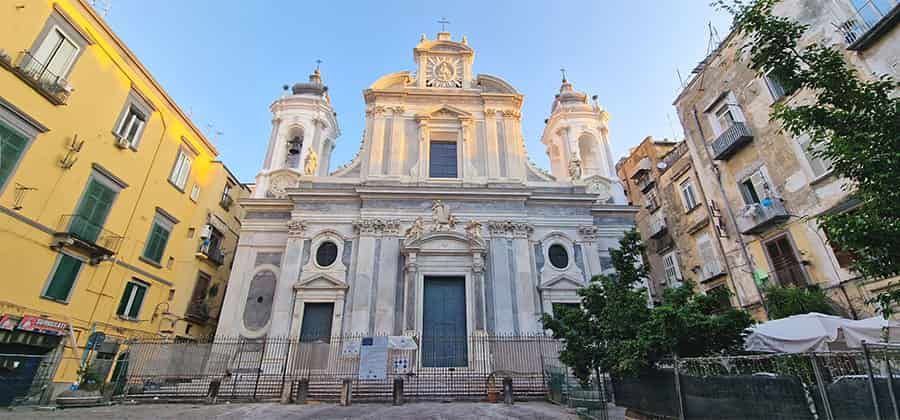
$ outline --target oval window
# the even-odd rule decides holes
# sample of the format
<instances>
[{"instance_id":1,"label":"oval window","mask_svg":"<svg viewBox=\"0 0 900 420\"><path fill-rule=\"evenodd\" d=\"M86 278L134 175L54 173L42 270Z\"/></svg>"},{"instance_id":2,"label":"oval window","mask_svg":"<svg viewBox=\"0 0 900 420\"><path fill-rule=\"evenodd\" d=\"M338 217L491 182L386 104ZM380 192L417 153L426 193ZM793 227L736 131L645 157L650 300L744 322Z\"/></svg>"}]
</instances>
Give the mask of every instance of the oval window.
<instances>
[{"instance_id":1,"label":"oval window","mask_svg":"<svg viewBox=\"0 0 900 420\"><path fill-rule=\"evenodd\" d=\"M268 270L257 272L250 283L247 299L244 309L243 318L244 324L247 329L256 331L261 329L268 323L272 310L272 302L274 297L277 277L275 273Z\"/></svg>"},{"instance_id":2,"label":"oval window","mask_svg":"<svg viewBox=\"0 0 900 420\"><path fill-rule=\"evenodd\" d=\"M318 248L316 252L316 262L319 266L324 267L330 266L335 262L337 257L338 249L337 245L333 242L328 241L321 244Z\"/></svg>"},{"instance_id":3,"label":"oval window","mask_svg":"<svg viewBox=\"0 0 900 420\"><path fill-rule=\"evenodd\" d=\"M565 247L559 244L551 245L548 251L550 261L553 266L560 269L564 269L568 266L569 262L569 257Z\"/></svg>"}]
</instances>

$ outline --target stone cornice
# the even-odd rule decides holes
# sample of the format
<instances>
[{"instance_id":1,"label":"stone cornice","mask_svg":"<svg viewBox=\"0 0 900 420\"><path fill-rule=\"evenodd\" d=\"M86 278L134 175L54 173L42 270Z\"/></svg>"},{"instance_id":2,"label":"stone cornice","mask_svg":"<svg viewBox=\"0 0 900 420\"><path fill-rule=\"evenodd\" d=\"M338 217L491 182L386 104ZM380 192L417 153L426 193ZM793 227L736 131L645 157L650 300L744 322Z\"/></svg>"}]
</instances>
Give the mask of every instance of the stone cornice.
<instances>
[{"instance_id":1,"label":"stone cornice","mask_svg":"<svg viewBox=\"0 0 900 420\"><path fill-rule=\"evenodd\" d=\"M399 220L396 219L369 218L365 219L358 219L353 222L353 229L360 235L396 235L400 233L400 225Z\"/></svg>"},{"instance_id":2,"label":"stone cornice","mask_svg":"<svg viewBox=\"0 0 900 420\"><path fill-rule=\"evenodd\" d=\"M488 221L487 224L488 230L491 236L507 237L524 238L528 238L533 233L534 229L532 224L525 222L517 222L509 220L503 221Z\"/></svg>"}]
</instances>

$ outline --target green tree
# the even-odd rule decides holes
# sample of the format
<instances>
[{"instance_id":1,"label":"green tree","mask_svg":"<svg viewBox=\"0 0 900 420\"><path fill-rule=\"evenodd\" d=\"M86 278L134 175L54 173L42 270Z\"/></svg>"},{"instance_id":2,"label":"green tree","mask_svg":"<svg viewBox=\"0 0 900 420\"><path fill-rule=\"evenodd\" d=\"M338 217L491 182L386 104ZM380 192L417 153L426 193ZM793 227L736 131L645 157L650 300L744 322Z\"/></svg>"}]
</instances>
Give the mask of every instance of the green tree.
<instances>
[{"instance_id":1,"label":"green tree","mask_svg":"<svg viewBox=\"0 0 900 420\"><path fill-rule=\"evenodd\" d=\"M811 286L802 288L792 287L782 287L774 286L769 288L765 291L769 318L774 319L784 318L789 316L816 312L825 314L836 315L835 311L831 304L829 299L823 290L816 286Z\"/></svg>"},{"instance_id":2,"label":"green tree","mask_svg":"<svg viewBox=\"0 0 900 420\"><path fill-rule=\"evenodd\" d=\"M823 216L821 221L830 241L841 249L852 253L855 259L852 267L866 277L889 277L900 273L900 188L895 187L900 175L900 98L896 94L898 83L885 75L873 80L863 80L845 59L842 51L816 42L802 47L799 42L809 27L773 13L773 8L780 0L716 0L714 4L734 15L734 29L745 36L748 42L745 47L750 57L750 67L762 73L767 71L789 91L801 89L815 99L797 104L782 102L774 107L770 117L794 135L809 135L820 156L830 160L836 173L848 179L852 198L860 204L853 211Z\"/></svg>"},{"instance_id":3,"label":"green tree","mask_svg":"<svg viewBox=\"0 0 900 420\"><path fill-rule=\"evenodd\" d=\"M616 273L612 275L598 275L585 287L579 290L582 301L580 309L569 309L552 316L544 315L543 324L553 332L554 337L563 340L565 345L559 359L573 368L576 376L584 380L595 370L627 375L637 373L653 366L654 362L675 353L681 356L701 356L736 350L740 348L744 331L753 323L748 313L730 308L721 308L719 295L696 295L690 283L665 292L663 306L649 307L646 290L639 286L647 276L647 267L640 262L643 249L638 232L631 230L621 239L619 249L610 251Z\"/></svg>"}]
</instances>

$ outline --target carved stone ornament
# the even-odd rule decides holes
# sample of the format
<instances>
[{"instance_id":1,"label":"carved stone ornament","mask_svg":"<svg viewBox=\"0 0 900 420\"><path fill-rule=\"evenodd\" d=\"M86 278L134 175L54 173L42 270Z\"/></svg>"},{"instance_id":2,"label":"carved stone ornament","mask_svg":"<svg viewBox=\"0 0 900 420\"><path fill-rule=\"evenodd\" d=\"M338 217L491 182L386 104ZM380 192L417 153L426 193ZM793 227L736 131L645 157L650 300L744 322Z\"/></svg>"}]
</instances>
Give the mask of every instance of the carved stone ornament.
<instances>
[{"instance_id":1,"label":"carved stone ornament","mask_svg":"<svg viewBox=\"0 0 900 420\"><path fill-rule=\"evenodd\" d=\"M316 153L314 150L310 150L305 161L304 172L307 175L313 175L318 167L318 158Z\"/></svg>"},{"instance_id":2,"label":"carved stone ornament","mask_svg":"<svg viewBox=\"0 0 900 420\"><path fill-rule=\"evenodd\" d=\"M457 221L455 217L450 212L447 206L440 200L434 200L432 207L432 224L431 231L449 231L454 229Z\"/></svg>"},{"instance_id":3,"label":"carved stone ornament","mask_svg":"<svg viewBox=\"0 0 900 420\"><path fill-rule=\"evenodd\" d=\"M405 232L405 240L410 241L420 240L425 231L425 226L422 217L418 217L412 224Z\"/></svg>"},{"instance_id":4,"label":"carved stone ornament","mask_svg":"<svg viewBox=\"0 0 900 420\"><path fill-rule=\"evenodd\" d=\"M353 222L353 227L356 232L360 234L372 234L377 235L398 234L400 230L400 224L398 220L390 219L372 218L374 219L359 219Z\"/></svg>"},{"instance_id":5,"label":"carved stone ornament","mask_svg":"<svg viewBox=\"0 0 900 420\"><path fill-rule=\"evenodd\" d=\"M516 222L509 220L504 221L488 221L488 230L492 236L507 236L528 238L533 233L534 229L531 224L524 222Z\"/></svg>"},{"instance_id":6,"label":"carved stone ornament","mask_svg":"<svg viewBox=\"0 0 900 420\"><path fill-rule=\"evenodd\" d=\"M441 88L462 88L462 63L459 58L439 56L428 57L426 69L426 85L430 87Z\"/></svg>"},{"instance_id":7,"label":"carved stone ornament","mask_svg":"<svg viewBox=\"0 0 900 420\"><path fill-rule=\"evenodd\" d=\"M305 221L300 220L289 220L286 225L288 230L289 235L302 235L305 230L307 226Z\"/></svg>"},{"instance_id":8,"label":"carved stone ornament","mask_svg":"<svg viewBox=\"0 0 900 420\"><path fill-rule=\"evenodd\" d=\"M573 160L570 160L568 170L569 176L571 180L577 180L581 178L582 171L581 164L580 160L579 160L573 156Z\"/></svg>"},{"instance_id":9,"label":"carved stone ornament","mask_svg":"<svg viewBox=\"0 0 900 420\"><path fill-rule=\"evenodd\" d=\"M584 180L586 184L586 193L589 194L596 195L598 202L604 203L612 197L610 182L598 175L596 175L585 179Z\"/></svg>"},{"instance_id":10,"label":"carved stone ornament","mask_svg":"<svg viewBox=\"0 0 900 420\"><path fill-rule=\"evenodd\" d=\"M465 229L466 235L470 241L477 240L481 240L482 238L481 227L482 229L482 224L476 220L471 220L465 225Z\"/></svg>"},{"instance_id":11,"label":"carved stone ornament","mask_svg":"<svg viewBox=\"0 0 900 420\"><path fill-rule=\"evenodd\" d=\"M286 189L297 186L297 179L295 175L288 173L281 173L271 178L269 188L269 192L276 198L284 198L286 195Z\"/></svg>"},{"instance_id":12,"label":"carved stone ornament","mask_svg":"<svg viewBox=\"0 0 900 420\"><path fill-rule=\"evenodd\" d=\"M599 227L592 225L582 225L577 228L578 233L586 240L593 240L598 238L599 234Z\"/></svg>"}]
</instances>

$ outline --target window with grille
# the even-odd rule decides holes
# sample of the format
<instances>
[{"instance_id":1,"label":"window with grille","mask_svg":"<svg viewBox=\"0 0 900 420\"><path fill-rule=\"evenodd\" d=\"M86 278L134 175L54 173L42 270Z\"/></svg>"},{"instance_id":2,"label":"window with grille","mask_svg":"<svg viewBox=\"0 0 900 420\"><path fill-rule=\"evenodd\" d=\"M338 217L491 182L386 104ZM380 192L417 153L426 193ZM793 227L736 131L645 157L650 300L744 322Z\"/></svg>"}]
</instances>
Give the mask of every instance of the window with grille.
<instances>
[{"instance_id":1,"label":"window with grille","mask_svg":"<svg viewBox=\"0 0 900 420\"><path fill-rule=\"evenodd\" d=\"M430 144L430 163L429 176L432 178L458 178L457 163L457 146L456 142L440 141L432 141Z\"/></svg>"}]
</instances>

